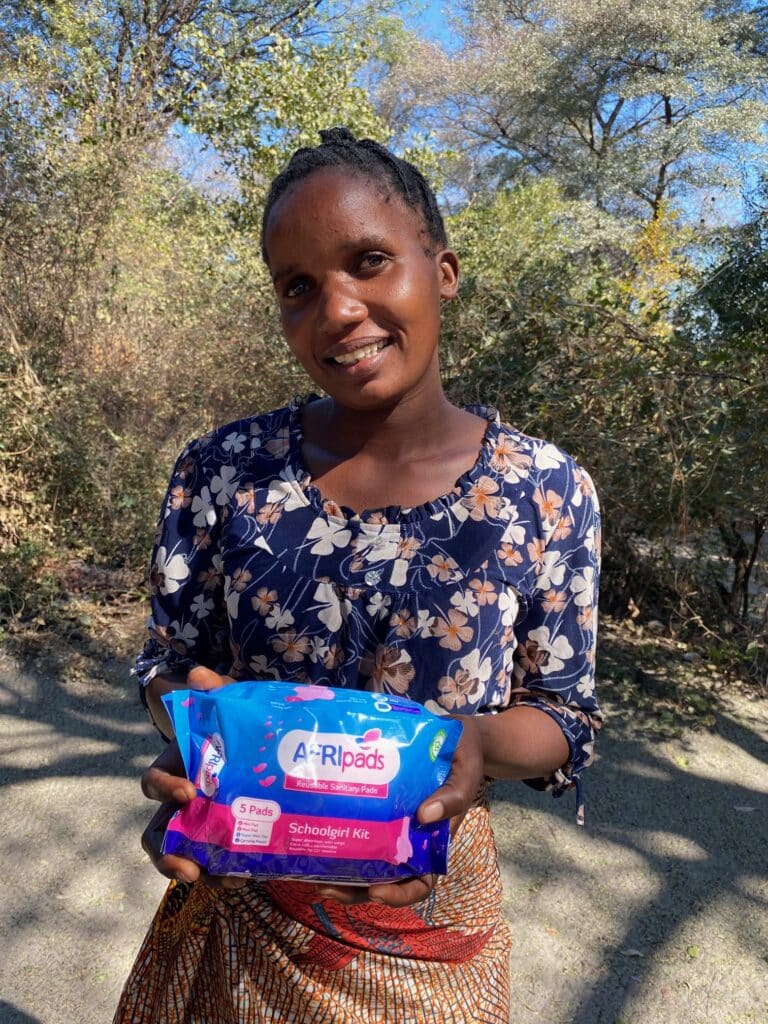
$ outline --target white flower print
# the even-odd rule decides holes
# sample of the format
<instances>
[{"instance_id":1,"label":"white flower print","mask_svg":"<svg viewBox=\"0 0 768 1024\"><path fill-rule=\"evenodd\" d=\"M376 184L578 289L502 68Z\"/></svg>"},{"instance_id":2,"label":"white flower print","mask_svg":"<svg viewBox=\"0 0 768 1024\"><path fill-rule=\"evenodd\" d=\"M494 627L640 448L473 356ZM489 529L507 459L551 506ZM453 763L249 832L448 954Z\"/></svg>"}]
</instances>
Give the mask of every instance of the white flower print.
<instances>
[{"instance_id":1,"label":"white flower print","mask_svg":"<svg viewBox=\"0 0 768 1024\"><path fill-rule=\"evenodd\" d=\"M537 647L539 652L543 652L547 656L542 658L538 664L539 670L543 676L559 671L564 667L565 661L573 657L574 651L566 636L560 635L554 638L550 639L550 629L546 626L541 626L530 631L528 635L528 643L533 642Z\"/></svg>"},{"instance_id":2,"label":"white flower print","mask_svg":"<svg viewBox=\"0 0 768 1024\"><path fill-rule=\"evenodd\" d=\"M541 561L542 567L541 571L536 580L535 589L547 591L562 584L565 576L566 567L564 563L558 561L561 557L561 552L557 550L546 550Z\"/></svg>"},{"instance_id":3,"label":"white flower print","mask_svg":"<svg viewBox=\"0 0 768 1024\"><path fill-rule=\"evenodd\" d=\"M212 527L216 522L216 513L213 504L210 491L208 487L204 486L201 490L200 494L195 496L192 501L191 510L194 515L193 520L193 525L200 528L207 526Z\"/></svg>"},{"instance_id":4,"label":"white flower print","mask_svg":"<svg viewBox=\"0 0 768 1024\"><path fill-rule=\"evenodd\" d=\"M215 603L210 597L206 597L203 592L198 592L195 596L190 607L192 612L196 617L201 619L207 616L215 608Z\"/></svg>"},{"instance_id":5,"label":"white flower print","mask_svg":"<svg viewBox=\"0 0 768 1024\"><path fill-rule=\"evenodd\" d=\"M238 487L238 480L236 479L237 471L235 467L224 465L221 469L220 473L213 477L211 481L211 490L216 496L216 503L223 506L227 504Z\"/></svg>"},{"instance_id":6,"label":"white flower print","mask_svg":"<svg viewBox=\"0 0 768 1024\"><path fill-rule=\"evenodd\" d=\"M222 447L225 451L236 454L242 452L244 448L244 443L246 439L245 435L233 431L232 433L228 434L222 442Z\"/></svg>"},{"instance_id":7,"label":"white flower print","mask_svg":"<svg viewBox=\"0 0 768 1024\"><path fill-rule=\"evenodd\" d=\"M224 589L227 612L228 616L233 620L238 619L240 591L231 586L231 578L225 575L224 584Z\"/></svg>"},{"instance_id":8,"label":"white flower print","mask_svg":"<svg viewBox=\"0 0 768 1024\"><path fill-rule=\"evenodd\" d=\"M413 633L424 639L432 637L432 628L436 617L426 610L421 609L417 611L417 618L416 627Z\"/></svg>"},{"instance_id":9,"label":"white flower print","mask_svg":"<svg viewBox=\"0 0 768 1024\"><path fill-rule=\"evenodd\" d=\"M579 607L583 607L591 604L593 599L594 581L594 575L595 571L593 567L588 566L583 569L582 573L575 573L570 583L570 589L574 595L574 603Z\"/></svg>"},{"instance_id":10,"label":"white flower print","mask_svg":"<svg viewBox=\"0 0 768 1024\"><path fill-rule=\"evenodd\" d=\"M469 589L462 591L458 591L451 596L450 603L460 611L469 616L476 616L479 612L479 606L477 602L475 593Z\"/></svg>"},{"instance_id":11,"label":"white flower print","mask_svg":"<svg viewBox=\"0 0 768 1024\"><path fill-rule=\"evenodd\" d=\"M340 630L343 622L347 620L351 611L351 602L346 598L341 599L336 589L330 583L319 583L315 591L313 598L321 604L317 614L318 618L330 632L336 633Z\"/></svg>"},{"instance_id":12,"label":"white flower print","mask_svg":"<svg viewBox=\"0 0 768 1024\"><path fill-rule=\"evenodd\" d=\"M313 540L317 542L310 548L311 554L322 555L329 555L337 548L347 547L351 539L351 531L338 524L328 521L318 516L313 521L307 535L307 540Z\"/></svg>"},{"instance_id":13,"label":"white flower print","mask_svg":"<svg viewBox=\"0 0 768 1024\"><path fill-rule=\"evenodd\" d=\"M295 476L290 469L286 468L275 478L270 481L267 497L267 504L281 503L284 511L289 512L305 506L306 502L298 486Z\"/></svg>"},{"instance_id":14,"label":"white flower print","mask_svg":"<svg viewBox=\"0 0 768 1024\"><path fill-rule=\"evenodd\" d=\"M500 543L511 543L520 547L523 543L526 535L524 526L518 523L519 513L516 506L510 506L510 520L501 538Z\"/></svg>"},{"instance_id":15,"label":"white flower print","mask_svg":"<svg viewBox=\"0 0 768 1024\"><path fill-rule=\"evenodd\" d=\"M480 661L480 651L476 648L460 659L460 665L468 674L472 678L477 680L480 684L484 684L490 678L492 670L492 660L487 657Z\"/></svg>"},{"instance_id":16,"label":"white flower print","mask_svg":"<svg viewBox=\"0 0 768 1024\"><path fill-rule=\"evenodd\" d=\"M289 626L293 625L295 621L293 614L288 609L284 609L276 602L271 608L265 619L266 626L271 629L282 630Z\"/></svg>"},{"instance_id":17,"label":"white flower print","mask_svg":"<svg viewBox=\"0 0 768 1024\"><path fill-rule=\"evenodd\" d=\"M322 636L315 636L310 639L311 647L309 653L310 660L313 664L322 663L324 659L328 654L330 649Z\"/></svg>"},{"instance_id":18,"label":"white flower print","mask_svg":"<svg viewBox=\"0 0 768 1024\"><path fill-rule=\"evenodd\" d=\"M372 594L366 608L368 614L375 618L381 618L387 614L392 600L390 596L377 592Z\"/></svg>"},{"instance_id":19,"label":"white flower print","mask_svg":"<svg viewBox=\"0 0 768 1024\"><path fill-rule=\"evenodd\" d=\"M535 453L534 462L537 468L542 469L556 469L566 461L564 455L552 444L545 444Z\"/></svg>"},{"instance_id":20,"label":"white flower print","mask_svg":"<svg viewBox=\"0 0 768 1024\"><path fill-rule=\"evenodd\" d=\"M500 621L502 626L514 626L519 612L519 602L517 596L511 588L501 588L498 595L498 606L500 613Z\"/></svg>"},{"instance_id":21,"label":"white flower print","mask_svg":"<svg viewBox=\"0 0 768 1024\"><path fill-rule=\"evenodd\" d=\"M192 646L200 633L193 624L188 622L183 625L178 621L172 621L168 627L168 632L172 639L173 644L181 643L188 648Z\"/></svg>"},{"instance_id":22,"label":"white flower print","mask_svg":"<svg viewBox=\"0 0 768 1024\"><path fill-rule=\"evenodd\" d=\"M586 699L593 697L595 689L594 677L590 674L586 674L580 678L576 688L579 693Z\"/></svg>"},{"instance_id":23,"label":"white flower print","mask_svg":"<svg viewBox=\"0 0 768 1024\"><path fill-rule=\"evenodd\" d=\"M372 538L368 539L368 546L364 553L364 558L366 562L391 561L397 558L400 548L400 534L382 533Z\"/></svg>"},{"instance_id":24,"label":"white flower print","mask_svg":"<svg viewBox=\"0 0 768 1024\"><path fill-rule=\"evenodd\" d=\"M157 551L151 574L151 581L157 588L162 595L175 594L191 573L184 557L180 554L174 554L169 559L166 547L160 546Z\"/></svg>"}]
</instances>

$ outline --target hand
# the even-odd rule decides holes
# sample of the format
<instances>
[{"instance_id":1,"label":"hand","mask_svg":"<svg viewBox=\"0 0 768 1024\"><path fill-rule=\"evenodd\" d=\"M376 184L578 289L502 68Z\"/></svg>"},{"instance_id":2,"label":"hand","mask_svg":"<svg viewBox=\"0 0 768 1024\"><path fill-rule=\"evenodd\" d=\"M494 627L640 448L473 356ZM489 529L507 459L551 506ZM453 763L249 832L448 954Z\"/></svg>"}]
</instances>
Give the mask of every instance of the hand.
<instances>
[{"instance_id":1,"label":"hand","mask_svg":"<svg viewBox=\"0 0 768 1024\"><path fill-rule=\"evenodd\" d=\"M169 820L178 809L193 800L197 794L195 786L185 777L183 761L176 741L174 739L143 775L141 781L141 788L146 798L159 801L161 805L142 835L142 846L157 870L166 877L191 883L201 880L211 887L227 889L239 888L247 882L243 878L209 875L194 861L179 856L162 854L162 844ZM231 677L223 676L202 667L197 667L188 674L187 681L189 686L198 689L213 689L232 681Z\"/></svg>"},{"instance_id":2,"label":"hand","mask_svg":"<svg viewBox=\"0 0 768 1024\"><path fill-rule=\"evenodd\" d=\"M453 758L450 774L442 786L421 803L417 811L417 818L423 824L430 824L450 817L450 834L454 836L466 814L475 801L484 777L484 766L480 731L472 718L462 716L463 732ZM392 907L402 907L424 900L437 884L439 875L427 874L392 883L380 883L367 887L343 885L320 885L317 890L322 898L333 899L348 905L366 902L377 902Z\"/></svg>"}]
</instances>

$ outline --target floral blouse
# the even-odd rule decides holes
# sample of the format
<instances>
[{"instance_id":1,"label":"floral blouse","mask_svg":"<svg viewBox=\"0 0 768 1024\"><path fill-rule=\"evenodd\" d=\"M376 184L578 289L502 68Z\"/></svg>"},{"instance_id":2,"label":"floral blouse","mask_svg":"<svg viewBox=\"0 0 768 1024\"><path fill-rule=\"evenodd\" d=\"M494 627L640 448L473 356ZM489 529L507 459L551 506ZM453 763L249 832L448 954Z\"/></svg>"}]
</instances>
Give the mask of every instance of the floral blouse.
<instances>
[{"instance_id":1,"label":"floral blouse","mask_svg":"<svg viewBox=\"0 0 768 1024\"><path fill-rule=\"evenodd\" d=\"M242 679L279 679L395 693L419 701L436 714L496 713L516 702L536 706L556 720L570 747L569 765L538 786L551 785L557 794L572 786L592 757L593 732L601 720L593 689L600 532L598 503L589 475L555 445L523 435L502 423L490 407L469 409L489 421L478 460L447 495L413 508L392 507L356 513L322 497L302 462L301 408L312 396L263 415L235 421L188 444L177 462L162 509L152 560L150 636L135 668L144 685L158 672L184 672L199 663Z\"/></svg>"}]
</instances>

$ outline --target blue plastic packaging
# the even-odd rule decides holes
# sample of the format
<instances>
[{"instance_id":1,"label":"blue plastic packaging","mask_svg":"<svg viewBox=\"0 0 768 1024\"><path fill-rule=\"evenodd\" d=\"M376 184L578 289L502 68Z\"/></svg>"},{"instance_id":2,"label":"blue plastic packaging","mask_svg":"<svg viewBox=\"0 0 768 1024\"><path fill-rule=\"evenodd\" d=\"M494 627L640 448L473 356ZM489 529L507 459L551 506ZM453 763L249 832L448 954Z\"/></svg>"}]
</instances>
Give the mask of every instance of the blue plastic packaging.
<instances>
[{"instance_id":1,"label":"blue plastic packaging","mask_svg":"<svg viewBox=\"0 0 768 1024\"><path fill-rule=\"evenodd\" d=\"M446 872L449 837L448 821L422 826L414 819L418 806L445 781L463 727L457 720L436 717L420 705L402 697L304 684L261 681L236 683L211 691L175 691L162 698L173 722L188 777L195 783L199 795L171 818L162 851L192 858L211 874L332 881L365 885L422 874Z\"/></svg>"}]
</instances>

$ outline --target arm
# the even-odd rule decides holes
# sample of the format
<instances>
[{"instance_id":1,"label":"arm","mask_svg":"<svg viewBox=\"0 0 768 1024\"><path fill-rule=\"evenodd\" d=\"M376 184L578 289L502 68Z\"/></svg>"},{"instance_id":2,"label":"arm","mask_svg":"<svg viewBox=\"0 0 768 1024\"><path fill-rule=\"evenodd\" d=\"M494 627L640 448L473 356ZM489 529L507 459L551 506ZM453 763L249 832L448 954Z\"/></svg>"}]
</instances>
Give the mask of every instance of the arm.
<instances>
[{"instance_id":1,"label":"arm","mask_svg":"<svg viewBox=\"0 0 768 1024\"><path fill-rule=\"evenodd\" d=\"M151 719L166 740L174 735L160 698L162 694L187 685L187 675L197 664L219 669L227 664L226 615L219 548L219 527L218 510L211 496L203 454L194 442L182 454L177 462L162 506L156 541L152 553L150 575L151 613L148 625L149 636L142 652L137 657L135 671L142 687L142 698Z\"/></svg>"}]
</instances>

